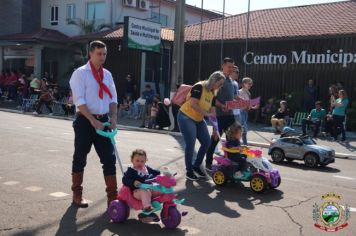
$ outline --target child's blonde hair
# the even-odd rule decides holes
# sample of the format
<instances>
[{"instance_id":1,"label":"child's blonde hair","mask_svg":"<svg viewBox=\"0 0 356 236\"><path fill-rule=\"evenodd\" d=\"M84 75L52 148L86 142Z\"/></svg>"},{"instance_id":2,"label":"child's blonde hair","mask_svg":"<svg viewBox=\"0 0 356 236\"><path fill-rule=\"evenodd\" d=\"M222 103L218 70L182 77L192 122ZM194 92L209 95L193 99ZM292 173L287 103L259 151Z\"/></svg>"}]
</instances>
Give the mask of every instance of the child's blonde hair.
<instances>
[{"instance_id":1,"label":"child's blonde hair","mask_svg":"<svg viewBox=\"0 0 356 236\"><path fill-rule=\"evenodd\" d=\"M132 153L131 155L131 159L132 161L135 155L143 156L147 159L146 151L142 149L135 149Z\"/></svg>"},{"instance_id":2,"label":"child's blonde hair","mask_svg":"<svg viewBox=\"0 0 356 236\"><path fill-rule=\"evenodd\" d=\"M234 122L228 129L226 133L226 135L227 139L231 140L235 139L235 136L237 132L242 132L242 127L240 123L238 122Z\"/></svg>"}]
</instances>

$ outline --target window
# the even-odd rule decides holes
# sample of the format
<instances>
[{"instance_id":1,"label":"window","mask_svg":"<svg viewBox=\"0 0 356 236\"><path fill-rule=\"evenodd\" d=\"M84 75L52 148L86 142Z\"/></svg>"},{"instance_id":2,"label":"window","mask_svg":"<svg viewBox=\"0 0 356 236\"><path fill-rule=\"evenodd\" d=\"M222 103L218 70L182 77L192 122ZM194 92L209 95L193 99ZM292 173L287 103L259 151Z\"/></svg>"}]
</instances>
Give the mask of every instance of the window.
<instances>
[{"instance_id":1,"label":"window","mask_svg":"<svg viewBox=\"0 0 356 236\"><path fill-rule=\"evenodd\" d=\"M75 9L75 4L67 4L67 20L71 19L69 20L75 19L76 16L74 15L76 15L75 12L76 14Z\"/></svg>"},{"instance_id":2,"label":"window","mask_svg":"<svg viewBox=\"0 0 356 236\"><path fill-rule=\"evenodd\" d=\"M168 16L163 14L160 14L156 12L152 12L151 15L152 21L159 23L163 26L168 26Z\"/></svg>"},{"instance_id":3,"label":"window","mask_svg":"<svg viewBox=\"0 0 356 236\"><path fill-rule=\"evenodd\" d=\"M88 3L87 4L87 20L96 20L94 21L100 20L104 20L105 18L105 2L90 2Z\"/></svg>"},{"instance_id":4,"label":"window","mask_svg":"<svg viewBox=\"0 0 356 236\"><path fill-rule=\"evenodd\" d=\"M58 25L58 6L51 6L51 12L50 21L51 25Z\"/></svg>"}]
</instances>

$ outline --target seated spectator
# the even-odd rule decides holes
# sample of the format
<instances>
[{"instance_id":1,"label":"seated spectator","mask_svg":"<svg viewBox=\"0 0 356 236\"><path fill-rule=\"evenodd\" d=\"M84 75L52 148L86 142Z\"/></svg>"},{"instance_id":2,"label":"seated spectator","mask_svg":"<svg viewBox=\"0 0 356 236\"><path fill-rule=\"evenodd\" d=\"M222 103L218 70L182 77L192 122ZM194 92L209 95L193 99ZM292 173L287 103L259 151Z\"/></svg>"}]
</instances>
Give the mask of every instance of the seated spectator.
<instances>
[{"instance_id":1,"label":"seated spectator","mask_svg":"<svg viewBox=\"0 0 356 236\"><path fill-rule=\"evenodd\" d=\"M17 81L18 79L14 71L13 70L9 76L8 75L7 81L8 97L8 101L12 101L16 99L17 91Z\"/></svg>"},{"instance_id":2,"label":"seated spectator","mask_svg":"<svg viewBox=\"0 0 356 236\"><path fill-rule=\"evenodd\" d=\"M53 99L53 93L52 89L48 89L47 86L46 80L42 78L41 85L40 95L36 110L36 111L32 113L35 115L41 114L42 106L45 105L49 111L49 116L53 115L53 111L51 106Z\"/></svg>"},{"instance_id":3,"label":"seated spectator","mask_svg":"<svg viewBox=\"0 0 356 236\"><path fill-rule=\"evenodd\" d=\"M155 94L154 90L152 89L150 84L146 84L145 89L142 93L142 98L145 99L145 104L142 111L141 116L142 114L142 123L140 127L141 128L145 128L146 126L146 121L147 119L150 120L150 117L151 109Z\"/></svg>"},{"instance_id":4,"label":"seated spectator","mask_svg":"<svg viewBox=\"0 0 356 236\"><path fill-rule=\"evenodd\" d=\"M333 127L334 127L332 115L331 113L328 113L325 118L325 122L324 129L325 135L327 135L332 136L333 132Z\"/></svg>"},{"instance_id":5,"label":"seated spectator","mask_svg":"<svg viewBox=\"0 0 356 236\"><path fill-rule=\"evenodd\" d=\"M30 95L36 94L40 94L41 81L37 78L35 77L31 80L30 85Z\"/></svg>"},{"instance_id":6,"label":"seated spectator","mask_svg":"<svg viewBox=\"0 0 356 236\"><path fill-rule=\"evenodd\" d=\"M53 94L51 95L53 95L53 99L56 101L59 101L61 98L59 91L57 87L56 86L53 90Z\"/></svg>"},{"instance_id":7,"label":"seated spectator","mask_svg":"<svg viewBox=\"0 0 356 236\"><path fill-rule=\"evenodd\" d=\"M313 125L314 127L314 137L317 137L321 123L325 118L326 117L326 113L325 109L322 108L320 100L315 103L315 108L311 110L310 115L302 120L302 127L303 135L306 135L306 126L309 125Z\"/></svg>"},{"instance_id":8,"label":"seated spectator","mask_svg":"<svg viewBox=\"0 0 356 236\"><path fill-rule=\"evenodd\" d=\"M1 75L0 73L0 96L2 96L2 94L3 94L5 90L5 86L6 78L5 71L2 71Z\"/></svg>"},{"instance_id":9,"label":"seated spectator","mask_svg":"<svg viewBox=\"0 0 356 236\"><path fill-rule=\"evenodd\" d=\"M123 98L121 103L119 105L119 117L121 118L128 115L129 114L129 110L130 106L129 101L128 102L127 98Z\"/></svg>"},{"instance_id":10,"label":"seated spectator","mask_svg":"<svg viewBox=\"0 0 356 236\"><path fill-rule=\"evenodd\" d=\"M276 111L276 107L274 103L274 99L272 98L268 99L268 100L266 105L262 107L261 115L263 120L266 121L270 121L272 116L275 112Z\"/></svg>"},{"instance_id":11,"label":"seated spectator","mask_svg":"<svg viewBox=\"0 0 356 236\"><path fill-rule=\"evenodd\" d=\"M158 105L158 101L155 99L152 104L151 109L150 115L150 119L148 127L150 129L154 128L153 129L157 128L156 127L156 122L157 116L159 109Z\"/></svg>"},{"instance_id":12,"label":"seated spectator","mask_svg":"<svg viewBox=\"0 0 356 236\"><path fill-rule=\"evenodd\" d=\"M158 129L160 129L160 130L166 127L170 127L171 125L170 119L169 116L168 106L159 100L159 96L156 96L156 99L158 103L158 111L156 121L157 126L158 124Z\"/></svg>"},{"instance_id":13,"label":"seated spectator","mask_svg":"<svg viewBox=\"0 0 356 236\"><path fill-rule=\"evenodd\" d=\"M75 112L75 106L73 102L73 98L71 90L70 90L66 98L66 103L64 104L62 104L62 108L67 116L73 114L74 116Z\"/></svg>"},{"instance_id":14,"label":"seated spectator","mask_svg":"<svg viewBox=\"0 0 356 236\"><path fill-rule=\"evenodd\" d=\"M275 133L281 133L281 132L288 122L289 118L289 110L287 107L287 102L283 100L281 101L280 102L280 107L274 115L272 115L271 122L272 126L275 130Z\"/></svg>"},{"instance_id":15,"label":"seated spectator","mask_svg":"<svg viewBox=\"0 0 356 236\"><path fill-rule=\"evenodd\" d=\"M129 109L130 109L129 112L130 115L129 116L130 118L139 119L141 118L141 114L145 104L145 100L140 97L134 102L132 104Z\"/></svg>"}]
</instances>

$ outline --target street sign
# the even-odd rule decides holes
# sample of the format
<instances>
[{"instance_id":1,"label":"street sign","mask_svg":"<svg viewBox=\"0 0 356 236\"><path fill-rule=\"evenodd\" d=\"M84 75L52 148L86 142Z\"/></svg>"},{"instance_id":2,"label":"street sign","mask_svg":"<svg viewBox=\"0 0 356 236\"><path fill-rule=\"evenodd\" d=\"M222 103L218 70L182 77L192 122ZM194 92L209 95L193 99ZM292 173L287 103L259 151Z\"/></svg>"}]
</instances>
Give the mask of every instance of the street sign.
<instances>
[{"instance_id":1,"label":"street sign","mask_svg":"<svg viewBox=\"0 0 356 236\"><path fill-rule=\"evenodd\" d=\"M125 23L124 30L124 36L125 46L132 49L136 49L155 52L160 52L161 36L161 24L153 22L132 17L125 17L124 22Z\"/></svg>"}]
</instances>

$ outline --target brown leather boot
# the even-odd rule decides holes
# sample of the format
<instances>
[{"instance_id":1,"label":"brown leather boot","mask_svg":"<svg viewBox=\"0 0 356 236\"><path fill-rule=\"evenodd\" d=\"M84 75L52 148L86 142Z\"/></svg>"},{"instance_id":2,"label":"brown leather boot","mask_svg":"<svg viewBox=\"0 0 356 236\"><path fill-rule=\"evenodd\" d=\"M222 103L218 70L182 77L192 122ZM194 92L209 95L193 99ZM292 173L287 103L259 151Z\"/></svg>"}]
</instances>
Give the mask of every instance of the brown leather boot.
<instances>
[{"instance_id":1,"label":"brown leather boot","mask_svg":"<svg viewBox=\"0 0 356 236\"><path fill-rule=\"evenodd\" d=\"M107 199L107 205L108 207L111 202L112 201L117 199L117 193L118 195L117 188L117 182L116 175L113 175L109 176L104 176L106 185Z\"/></svg>"},{"instance_id":2,"label":"brown leather boot","mask_svg":"<svg viewBox=\"0 0 356 236\"><path fill-rule=\"evenodd\" d=\"M80 173L72 173L72 188L71 188L73 192L73 204L77 206L77 207L84 208L88 207L88 202L84 199L82 197L82 193L83 187L81 186L83 181L83 172L78 172Z\"/></svg>"}]
</instances>

